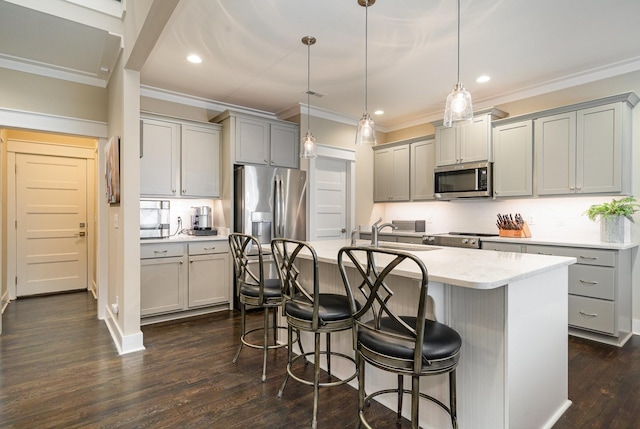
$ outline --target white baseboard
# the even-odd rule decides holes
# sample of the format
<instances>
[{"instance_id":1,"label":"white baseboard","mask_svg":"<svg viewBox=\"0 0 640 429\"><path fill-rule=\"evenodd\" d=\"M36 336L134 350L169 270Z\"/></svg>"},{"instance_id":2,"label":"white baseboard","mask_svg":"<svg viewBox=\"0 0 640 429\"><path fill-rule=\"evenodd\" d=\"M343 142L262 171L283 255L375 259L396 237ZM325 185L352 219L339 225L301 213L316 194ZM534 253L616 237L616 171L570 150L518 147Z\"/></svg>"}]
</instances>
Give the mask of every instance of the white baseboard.
<instances>
[{"instance_id":1,"label":"white baseboard","mask_svg":"<svg viewBox=\"0 0 640 429\"><path fill-rule=\"evenodd\" d=\"M632 319L632 333L635 335L640 335L640 320L636 319Z\"/></svg>"},{"instance_id":2,"label":"white baseboard","mask_svg":"<svg viewBox=\"0 0 640 429\"><path fill-rule=\"evenodd\" d=\"M8 305L10 301L8 289L7 291L6 289L0 298L0 314L4 313L4 311Z\"/></svg>"},{"instance_id":3,"label":"white baseboard","mask_svg":"<svg viewBox=\"0 0 640 429\"><path fill-rule=\"evenodd\" d=\"M107 306L106 309L106 316L104 320L111 335L114 343L120 355L126 354L138 351L145 350L143 343L143 335L141 331L139 331L135 334L125 336L120 329L115 316Z\"/></svg>"}]
</instances>

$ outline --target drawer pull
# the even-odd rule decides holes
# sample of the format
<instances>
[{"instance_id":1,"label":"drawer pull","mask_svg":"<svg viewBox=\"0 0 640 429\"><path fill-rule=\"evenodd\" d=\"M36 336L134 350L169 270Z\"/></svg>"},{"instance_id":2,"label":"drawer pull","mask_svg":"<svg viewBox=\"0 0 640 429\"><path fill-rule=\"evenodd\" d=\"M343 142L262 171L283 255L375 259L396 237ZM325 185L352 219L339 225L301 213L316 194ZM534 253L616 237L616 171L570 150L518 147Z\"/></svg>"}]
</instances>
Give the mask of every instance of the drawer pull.
<instances>
[{"instance_id":1,"label":"drawer pull","mask_svg":"<svg viewBox=\"0 0 640 429\"><path fill-rule=\"evenodd\" d=\"M593 281L585 280L580 279L579 281L584 284L591 285L597 285L598 283L597 281Z\"/></svg>"},{"instance_id":2,"label":"drawer pull","mask_svg":"<svg viewBox=\"0 0 640 429\"><path fill-rule=\"evenodd\" d=\"M553 254L551 253L537 252L537 254L544 255L553 256Z\"/></svg>"},{"instance_id":3,"label":"drawer pull","mask_svg":"<svg viewBox=\"0 0 640 429\"><path fill-rule=\"evenodd\" d=\"M589 317L598 317L598 314L592 313L588 313L581 310L578 312L582 315Z\"/></svg>"},{"instance_id":4,"label":"drawer pull","mask_svg":"<svg viewBox=\"0 0 640 429\"><path fill-rule=\"evenodd\" d=\"M597 257L581 256L579 256L579 258L587 260L596 260L599 258Z\"/></svg>"},{"instance_id":5,"label":"drawer pull","mask_svg":"<svg viewBox=\"0 0 640 429\"><path fill-rule=\"evenodd\" d=\"M154 250L155 255L156 254L161 254L166 253L169 251L167 250Z\"/></svg>"},{"instance_id":6,"label":"drawer pull","mask_svg":"<svg viewBox=\"0 0 640 429\"><path fill-rule=\"evenodd\" d=\"M210 250L214 250L216 249L215 245L214 247L204 247L205 252L206 251Z\"/></svg>"}]
</instances>

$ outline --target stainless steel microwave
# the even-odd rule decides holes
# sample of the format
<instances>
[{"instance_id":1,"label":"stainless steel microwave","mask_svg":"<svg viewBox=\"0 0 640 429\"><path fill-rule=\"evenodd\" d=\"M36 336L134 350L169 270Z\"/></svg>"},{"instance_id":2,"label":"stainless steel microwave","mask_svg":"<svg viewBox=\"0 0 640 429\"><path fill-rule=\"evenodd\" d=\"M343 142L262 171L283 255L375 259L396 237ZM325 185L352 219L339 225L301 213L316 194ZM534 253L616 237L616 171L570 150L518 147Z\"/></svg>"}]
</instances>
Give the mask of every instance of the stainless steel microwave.
<instances>
[{"instance_id":1,"label":"stainless steel microwave","mask_svg":"<svg viewBox=\"0 0 640 429\"><path fill-rule=\"evenodd\" d=\"M471 198L492 197L492 163L488 162L476 162L472 163L457 164L448 166L436 167L434 171L434 188L435 198L444 200L456 198Z\"/></svg>"}]
</instances>

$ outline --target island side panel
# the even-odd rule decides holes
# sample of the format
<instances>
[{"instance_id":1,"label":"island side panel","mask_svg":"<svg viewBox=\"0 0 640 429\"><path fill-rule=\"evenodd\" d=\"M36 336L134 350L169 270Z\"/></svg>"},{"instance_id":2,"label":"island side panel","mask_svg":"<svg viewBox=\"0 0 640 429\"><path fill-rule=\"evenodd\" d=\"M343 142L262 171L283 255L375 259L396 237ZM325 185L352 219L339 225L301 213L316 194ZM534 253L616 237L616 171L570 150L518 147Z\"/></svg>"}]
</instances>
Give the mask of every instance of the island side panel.
<instances>
[{"instance_id":1,"label":"island side panel","mask_svg":"<svg viewBox=\"0 0 640 429\"><path fill-rule=\"evenodd\" d=\"M550 428L571 404L568 398L568 267L564 266L548 272L510 284L507 289L507 388L509 392L509 428Z\"/></svg>"},{"instance_id":2,"label":"island side panel","mask_svg":"<svg viewBox=\"0 0 640 429\"><path fill-rule=\"evenodd\" d=\"M481 290L447 285L449 308L447 324L459 333L463 341L457 372L458 419L460 428L487 428L498 429L508 427L507 412L507 396L505 376L506 372L506 325L505 321L506 307L506 286L488 290Z\"/></svg>"}]
</instances>

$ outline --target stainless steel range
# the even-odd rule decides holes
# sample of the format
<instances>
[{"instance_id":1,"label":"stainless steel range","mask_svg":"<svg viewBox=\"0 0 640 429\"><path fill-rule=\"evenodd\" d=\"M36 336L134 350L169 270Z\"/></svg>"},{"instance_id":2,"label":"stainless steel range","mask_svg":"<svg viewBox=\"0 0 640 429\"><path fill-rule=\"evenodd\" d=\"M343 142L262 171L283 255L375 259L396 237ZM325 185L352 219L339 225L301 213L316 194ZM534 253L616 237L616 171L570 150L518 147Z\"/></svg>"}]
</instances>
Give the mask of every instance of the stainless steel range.
<instances>
[{"instance_id":1,"label":"stainless steel range","mask_svg":"<svg viewBox=\"0 0 640 429\"><path fill-rule=\"evenodd\" d=\"M423 244L428 245L433 245L447 247L457 247L479 249L481 244L482 237L494 237L499 235L497 234L478 233L456 232L450 232L445 234L441 234L427 235L423 236Z\"/></svg>"}]
</instances>

